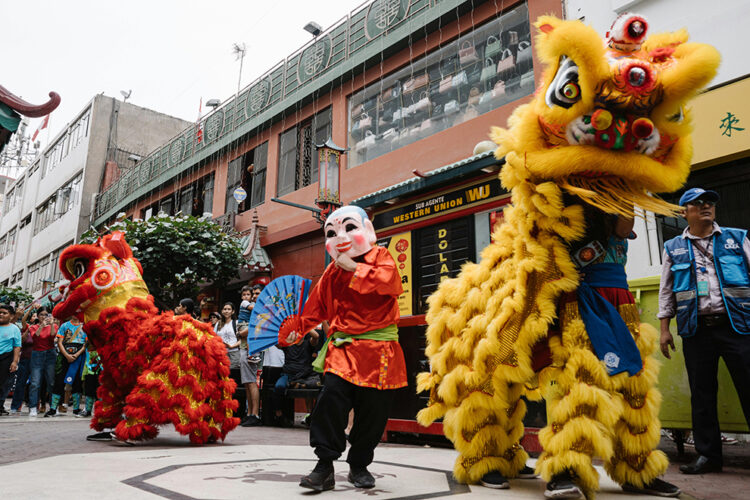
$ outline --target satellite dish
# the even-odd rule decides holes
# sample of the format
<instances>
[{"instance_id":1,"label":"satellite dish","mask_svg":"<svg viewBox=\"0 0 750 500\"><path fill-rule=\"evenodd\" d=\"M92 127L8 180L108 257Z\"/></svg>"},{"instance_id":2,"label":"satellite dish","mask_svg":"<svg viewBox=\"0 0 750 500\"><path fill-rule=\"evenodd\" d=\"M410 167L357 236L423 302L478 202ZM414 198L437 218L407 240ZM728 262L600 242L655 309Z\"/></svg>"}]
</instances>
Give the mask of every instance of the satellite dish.
<instances>
[{"instance_id":1,"label":"satellite dish","mask_svg":"<svg viewBox=\"0 0 750 500\"><path fill-rule=\"evenodd\" d=\"M128 90L129 91L120 90L121 95L123 96L123 100L126 101L130 97L132 93L132 89Z\"/></svg>"}]
</instances>

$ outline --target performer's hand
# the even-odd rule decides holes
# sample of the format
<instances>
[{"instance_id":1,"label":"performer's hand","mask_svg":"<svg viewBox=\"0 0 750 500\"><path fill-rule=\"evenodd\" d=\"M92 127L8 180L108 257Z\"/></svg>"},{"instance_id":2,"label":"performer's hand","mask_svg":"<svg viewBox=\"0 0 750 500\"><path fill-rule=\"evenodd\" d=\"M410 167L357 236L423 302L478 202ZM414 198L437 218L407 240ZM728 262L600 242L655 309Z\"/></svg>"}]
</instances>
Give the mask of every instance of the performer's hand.
<instances>
[{"instance_id":1,"label":"performer's hand","mask_svg":"<svg viewBox=\"0 0 750 500\"><path fill-rule=\"evenodd\" d=\"M671 359L671 355L669 351L670 346L672 351L675 351L675 347L672 334L668 329L662 329L660 339L660 346L662 354L668 359Z\"/></svg>"},{"instance_id":2,"label":"performer's hand","mask_svg":"<svg viewBox=\"0 0 750 500\"><path fill-rule=\"evenodd\" d=\"M340 268L346 271L352 272L356 270L357 264L349 256L341 254L337 258L335 264Z\"/></svg>"},{"instance_id":3,"label":"performer's hand","mask_svg":"<svg viewBox=\"0 0 750 500\"><path fill-rule=\"evenodd\" d=\"M286 341L289 345L294 344L298 337L298 333L295 331L293 331L287 336Z\"/></svg>"},{"instance_id":4,"label":"performer's hand","mask_svg":"<svg viewBox=\"0 0 750 500\"><path fill-rule=\"evenodd\" d=\"M18 368L18 363L16 362L12 362L9 369L9 372L12 373L16 372Z\"/></svg>"}]
</instances>

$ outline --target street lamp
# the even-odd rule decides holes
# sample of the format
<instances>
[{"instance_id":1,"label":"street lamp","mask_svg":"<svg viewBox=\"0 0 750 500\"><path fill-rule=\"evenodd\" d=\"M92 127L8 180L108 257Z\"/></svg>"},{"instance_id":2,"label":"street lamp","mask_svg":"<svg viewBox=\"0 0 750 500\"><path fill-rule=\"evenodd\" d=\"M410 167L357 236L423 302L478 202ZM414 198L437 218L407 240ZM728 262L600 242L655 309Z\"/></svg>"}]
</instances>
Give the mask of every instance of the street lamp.
<instances>
[{"instance_id":1,"label":"street lamp","mask_svg":"<svg viewBox=\"0 0 750 500\"><path fill-rule=\"evenodd\" d=\"M347 150L338 146L329 138L325 143L316 145L318 155L319 175L319 185L318 196L315 202L321 211L316 214L316 218L322 225L330 213L337 208L342 206L340 195L340 186L339 173L341 157Z\"/></svg>"},{"instance_id":2,"label":"street lamp","mask_svg":"<svg viewBox=\"0 0 750 500\"><path fill-rule=\"evenodd\" d=\"M322 27L318 24L316 22L310 21L302 28L306 31L313 35L313 37L317 37L322 31Z\"/></svg>"},{"instance_id":3,"label":"street lamp","mask_svg":"<svg viewBox=\"0 0 750 500\"><path fill-rule=\"evenodd\" d=\"M210 99L206 102L206 106L211 108L214 109L220 105L221 103L222 102L218 99Z\"/></svg>"}]
</instances>

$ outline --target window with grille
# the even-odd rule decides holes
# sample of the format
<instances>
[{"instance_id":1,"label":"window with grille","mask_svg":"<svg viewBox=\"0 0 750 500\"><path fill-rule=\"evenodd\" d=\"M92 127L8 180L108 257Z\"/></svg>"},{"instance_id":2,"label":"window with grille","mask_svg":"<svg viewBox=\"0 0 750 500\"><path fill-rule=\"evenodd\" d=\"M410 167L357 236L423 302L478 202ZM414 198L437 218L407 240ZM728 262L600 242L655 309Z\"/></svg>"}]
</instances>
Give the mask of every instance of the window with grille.
<instances>
[{"instance_id":1,"label":"window with grille","mask_svg":"<svg viewBox=\"0 0 750 500\"><path fill-rule=\"evenodd\" d=\"M314 115L311 119L296 126L282 133L280 137L280 148L279 171L277 189L278 196L282 196L318 181L318 163L315 145L324 143L332 135L331 114L330 107Z\"/></svg>"}]
</instances>

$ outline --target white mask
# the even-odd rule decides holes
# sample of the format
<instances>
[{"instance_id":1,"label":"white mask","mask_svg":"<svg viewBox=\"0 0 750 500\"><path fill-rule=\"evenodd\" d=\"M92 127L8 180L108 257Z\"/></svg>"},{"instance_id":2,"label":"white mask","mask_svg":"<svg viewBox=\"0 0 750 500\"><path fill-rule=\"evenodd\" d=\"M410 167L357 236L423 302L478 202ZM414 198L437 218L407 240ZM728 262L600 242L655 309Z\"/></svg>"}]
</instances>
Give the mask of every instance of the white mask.
<instances>
[{"instance_id":1,"label":"white mask","mask_svg":"<svg viewBox=\"0 0 750 500\"><path fill-rule=\"evenodd\" d=\"M352 258L360 256L371 250L375 244L377 238L372 224L365 212L361 208L354 206L345 206L336 210L328 216L324 225L324 230L326 238L326 250L334 261L342 254Z\"/></svg>"}]
</instances>

